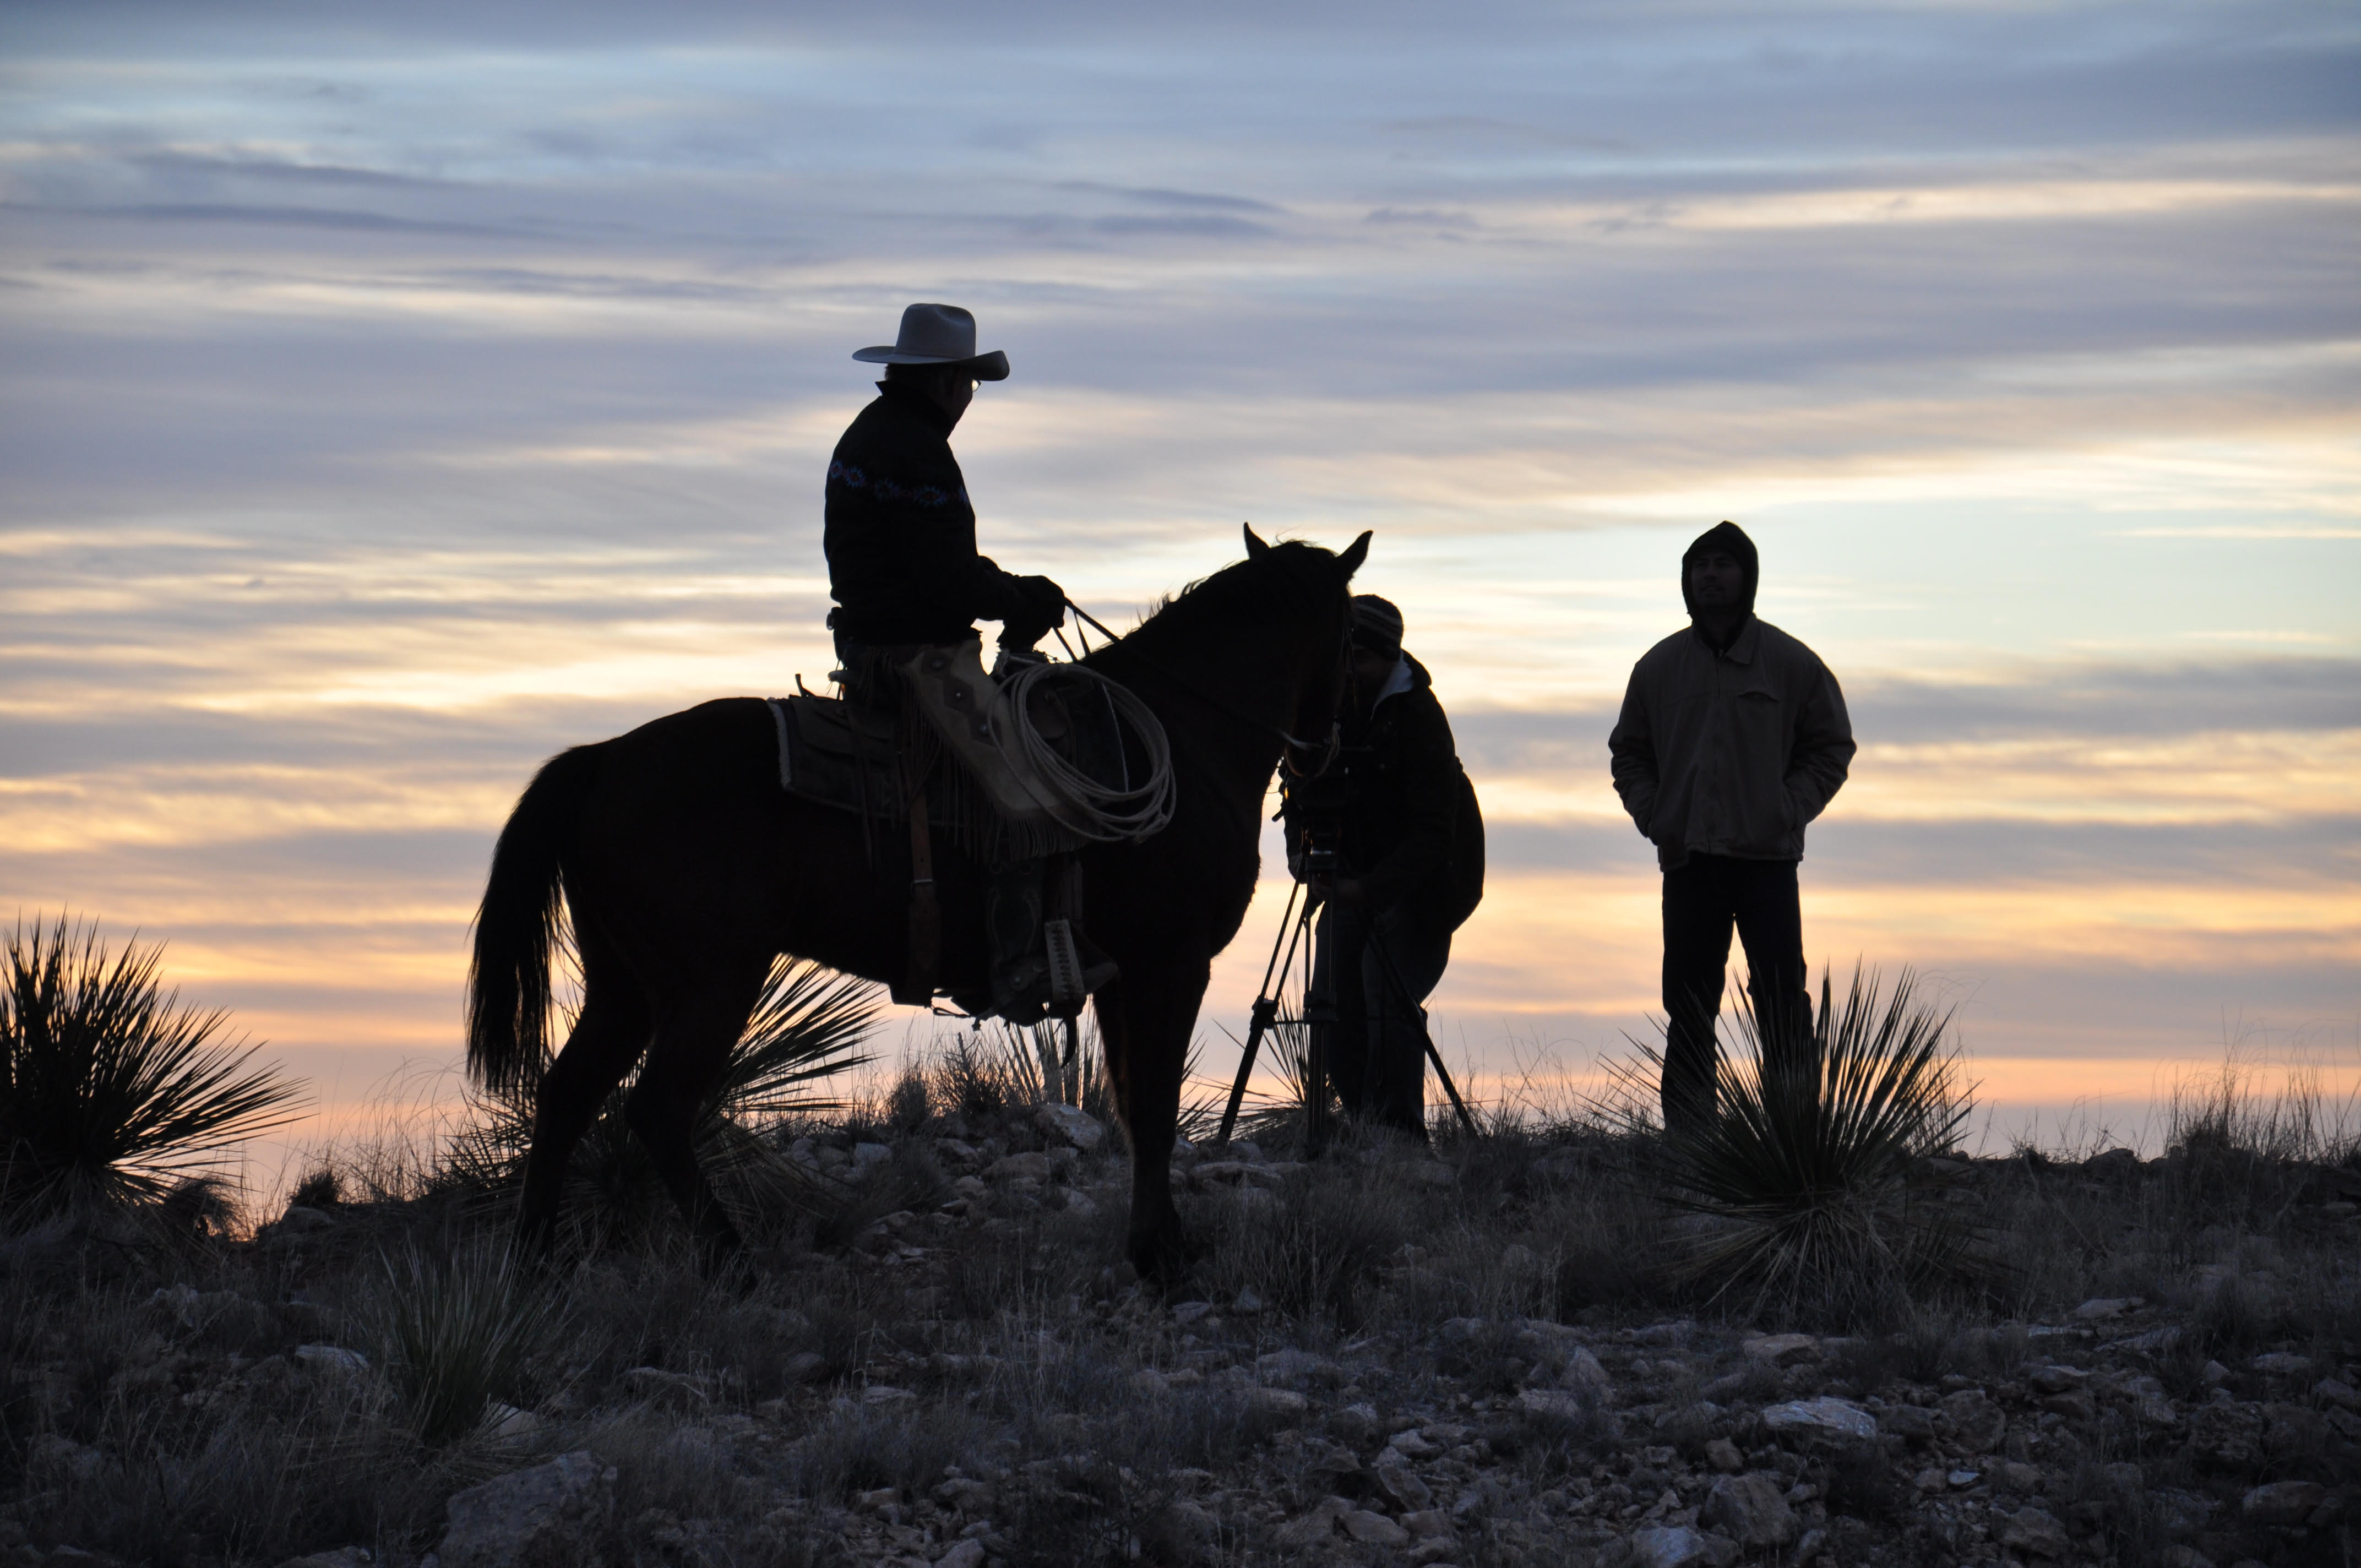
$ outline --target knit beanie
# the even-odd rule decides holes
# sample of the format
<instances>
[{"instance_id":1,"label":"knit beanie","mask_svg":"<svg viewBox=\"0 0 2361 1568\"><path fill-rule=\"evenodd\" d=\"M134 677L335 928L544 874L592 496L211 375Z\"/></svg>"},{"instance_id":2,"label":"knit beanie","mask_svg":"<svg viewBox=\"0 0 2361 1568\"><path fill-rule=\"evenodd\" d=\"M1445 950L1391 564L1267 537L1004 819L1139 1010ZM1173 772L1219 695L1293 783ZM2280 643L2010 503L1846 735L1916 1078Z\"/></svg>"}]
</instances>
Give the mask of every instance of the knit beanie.
<instances>
[{"instance_id":1,"label":"knit beanie","mask_svg":"<svg viewBox=\"0 0 2361 1568\"><path fill-rule=\"evenodd\" d=\"M1400 610L1391 602L1375 595L1360 595L1352 598L1353 625L1352 639L1355 645L1381 655L1390 656L1399 655L1402 645L1404 623Z\"/></svg>"},{"instance_id":2,"label":"knit beanie","mask_svg":"<svg viewBox=\"0 0 2361 1568\"><path fill-rule=\"evenodd\" d=\"M1692 563L1700 554L1718 551L1728 554L1741 564L1744 586L1742 614L1752 615L1759 581L1759 554L1750 537L1733 522L1723 521L1697 538L1683 554L1681 565L1681 587L1685 606L1693 617L1697 610L1690 598L1689 576Z\"/></svg>"}]
</instances>

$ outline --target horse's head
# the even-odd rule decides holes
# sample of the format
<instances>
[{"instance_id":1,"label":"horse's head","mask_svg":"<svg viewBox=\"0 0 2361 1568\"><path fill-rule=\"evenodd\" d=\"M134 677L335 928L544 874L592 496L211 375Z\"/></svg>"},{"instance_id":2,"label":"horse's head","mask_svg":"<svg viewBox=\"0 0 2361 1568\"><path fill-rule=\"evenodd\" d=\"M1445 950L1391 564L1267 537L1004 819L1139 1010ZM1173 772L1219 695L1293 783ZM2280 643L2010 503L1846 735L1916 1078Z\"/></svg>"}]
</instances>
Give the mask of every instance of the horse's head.
<instances>
[{"instance_id":1,"label":"horse's head","mask_svg":"<svg viewBox=\"0 0 2361 1568\"><path fill-rule=\"evenodd\" d=\"M1297 697L1285 730L1288 740L1282 762L1291 774L1309 778L1325 772L1337 755L1341 731L1338 721L1348 669L1351 624L1350 581L1367 557L1371 533L1366 530L1343 552L1334 554L1310 546L1284 547L1303 553L1305 564L1288 562L1299 570L1326 571L1331 580L1314 594L1320 608L1299 637L1292 685ZM1277 565L1279 550L1259 537L1248 523L1243 529L1249 562Z\"/></svg>"}]
</instances>

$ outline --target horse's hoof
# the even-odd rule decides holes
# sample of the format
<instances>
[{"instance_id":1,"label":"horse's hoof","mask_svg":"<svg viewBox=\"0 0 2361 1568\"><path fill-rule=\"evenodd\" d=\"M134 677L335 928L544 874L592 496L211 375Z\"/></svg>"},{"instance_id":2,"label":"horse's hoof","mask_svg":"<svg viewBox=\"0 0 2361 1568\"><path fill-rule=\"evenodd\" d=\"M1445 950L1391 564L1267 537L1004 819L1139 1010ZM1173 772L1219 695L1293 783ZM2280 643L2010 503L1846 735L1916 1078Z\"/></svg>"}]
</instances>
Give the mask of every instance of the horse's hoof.
<instances>
[{"instance_id":1,"label":"horse's hoof","mask_svg":"<svg viewBox=\"0 0 2361 1568\"><path fill-rule=\"evenodd\" d=\"M1156 1288L1167 1288L1180 1283L1188 1274L1194 1258L1180 1232L1176 1228L1134 1238L1127 1250L1129 1261L1142 1281Z\"/></svg>"}]
</instances>

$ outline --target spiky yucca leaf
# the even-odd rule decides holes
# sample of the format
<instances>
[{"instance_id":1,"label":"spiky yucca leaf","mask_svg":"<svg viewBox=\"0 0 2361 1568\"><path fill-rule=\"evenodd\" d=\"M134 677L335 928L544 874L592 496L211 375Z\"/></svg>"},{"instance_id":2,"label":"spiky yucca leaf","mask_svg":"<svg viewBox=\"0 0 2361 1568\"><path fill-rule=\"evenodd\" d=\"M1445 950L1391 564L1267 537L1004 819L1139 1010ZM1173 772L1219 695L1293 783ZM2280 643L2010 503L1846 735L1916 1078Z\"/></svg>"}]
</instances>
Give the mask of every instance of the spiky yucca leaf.
<instances>
[{"instance_id":1,"label":"spiky yucca leaf","mask_svg":"<svg viewBox=\"0 0 2361 1568\"><path fill-rule=\"evenodd\" d=\"M1738 1046L1718 1064L1718 1113L1695 1126L1668 1133L1653 1171L1668 1204L1699 1217L1680 1260L1683 1273L1722 1292L1751 1288L1759 1306L1869 1310L1962 1264L1970 1234L1919 1175L1923 1158L1951 1149L1972 1108L1972 1088L1960 1082L1958 1051L1948 1040L1950 1013L1916 1004L1908 970L1881 997L1876 976L1857 970L1840 1007L1826 972L1807 1039L1771 1039L1741 992ZM1647 1046L1642 1052L1660 1075L1663 1048Z\"/></svg>"},{"instance_id":2,"label":"spiky yucca leaf","mask_svg":"<svg viewBox=\"0 0 2361 1568\"><path fill-rule=\"evenodd\" d=\"M226 1014L185 1008L158 982L160 949L130 943L111 958L94 928L60 917L46 929L37 919L29 933L20 925L5 938L5 977L0 977L0 1212L53 1212L78 1203L156 1200L184 1178L217 1165L229 1146L294 1118L301 1090L272 1067L253 1064L258 1047L217 1038Z\"/></svg>"},{"instance_id":3,"label":"spiky yucca leaf","mask_svg":"<svg viewBox=\"0 0 2361 1568\"><path fill-rule=\"evenodd\" d=\"M552 1294L507 1252L464 1246L449 1257L432 1256L412 1241L399 1256L381 1257L382 1281L369 1321L385 1371L405 1419L423 1444L439 1449L481 1428L493 1401L521 1392L532 1354L552 1338L561 1312Z\"/></svg>"}]
</instances>

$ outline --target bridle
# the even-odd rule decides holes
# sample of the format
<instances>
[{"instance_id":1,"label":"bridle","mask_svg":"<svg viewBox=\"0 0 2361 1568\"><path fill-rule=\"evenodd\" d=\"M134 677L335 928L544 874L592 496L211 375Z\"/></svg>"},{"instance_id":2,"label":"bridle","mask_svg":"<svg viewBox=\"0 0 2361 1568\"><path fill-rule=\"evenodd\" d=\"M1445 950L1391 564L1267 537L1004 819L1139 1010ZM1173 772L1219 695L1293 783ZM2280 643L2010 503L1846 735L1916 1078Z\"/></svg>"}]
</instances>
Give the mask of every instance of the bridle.
<instances>
[{"instance_id":1,"label":"bridle","mask_svg":"<svg viewBox=\"0 0 2361 1568\"><path fill-rule=\"evenodd\" d=\"M1186 694L1243 723L1280 739L1284 745L1280 762L1291 777L1301 779L1318 778L1333 765L1341 751L1341 720L1333 718L1325 740L1304 740L1280 726L1246 712L1226 699L1207 691L1145 651L1133 646L1131 653ZM1350 654L1351 617L1342 617L1334 670L1336 678L1330 686L1332 713L1339 696ZM1099 631L1110 646L1123 640L1069 598L1065 603L1080 620ZM1318 752L1318 764L1307 768L1298 763L1297 755Z\"/></svg>"}]
</instances>

